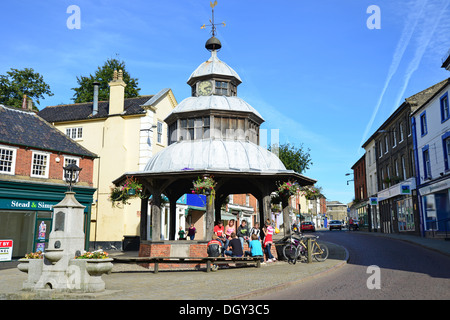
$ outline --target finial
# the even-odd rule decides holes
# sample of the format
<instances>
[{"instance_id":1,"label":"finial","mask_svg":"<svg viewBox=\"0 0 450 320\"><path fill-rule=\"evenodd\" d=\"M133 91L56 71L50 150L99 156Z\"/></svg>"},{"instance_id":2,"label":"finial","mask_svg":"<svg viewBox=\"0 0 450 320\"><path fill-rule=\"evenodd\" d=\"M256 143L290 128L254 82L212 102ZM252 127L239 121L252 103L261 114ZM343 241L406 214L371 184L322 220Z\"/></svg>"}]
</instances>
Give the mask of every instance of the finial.
<instances>
[{"instance_id":1,"label":"finial","mask_svg":"<svg viewBox=\"0 0 450 320\"><path fill-rule=\"evenodd\" d=\"M117 80L118 79L118 75L117 70L114 70L113 75L113 80Z\"/></svg>"},{"instance_id":2,"label":"finial","mask_svg":"<svg viewBox=\"0 0 450 320\"><path fill-rule=\"evenodd\" d=\"M211 26L211 31L212 37L206 42L205 46L207 50L212 51L218 50L221 48L221 44L219 40L215 37L216 33L216 27L217 25L221 25L226 26L225 22L219 23L220 24L215 24L214 19L214 8L217 4L217 0L215 0L214 3L210 0L210 5L212 9L212 19L209 20L211 24L207 25L205 24L201 26L201 29L205 29L207 26Z\"/></svg>"}]
</instances>

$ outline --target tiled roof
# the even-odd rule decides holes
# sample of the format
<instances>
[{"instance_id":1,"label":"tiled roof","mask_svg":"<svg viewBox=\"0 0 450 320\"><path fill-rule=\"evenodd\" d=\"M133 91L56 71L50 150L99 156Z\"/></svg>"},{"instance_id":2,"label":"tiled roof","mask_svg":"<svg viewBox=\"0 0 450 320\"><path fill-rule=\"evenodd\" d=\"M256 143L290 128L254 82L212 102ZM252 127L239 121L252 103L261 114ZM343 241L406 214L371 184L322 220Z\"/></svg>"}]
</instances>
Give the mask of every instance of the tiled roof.
<instances>
[{"instance_id":1,"label":"tiled roof","mask_svg":"<svg viewBox=\"0 0 450 320\"><path fill-rule=\"evenodd\" d=\"M450 84L450 78L448 78L444 80L418 93L406 99L407 102L414 107L420 108L423 106L446 86Z\"/></svg>"},{"instance_id":2,"label":"tiled roof","mask_svg":"<svg viewBox=\"0 0 450 320\"><path fill-rule=\"evenodd\" d=\"M92 115L93 107L93 102L70 104L53 106L49 106L40 111L38 115L51 123L54 122L58 122L82 120L108 117L109 107L109 101L98 101L98 113L94 116ZM153 95L147 95L134 98L128 98L124 99L124 115L144 114L145 110L141 107L153 97Z\"/></svg>"},{"instance_id":3,"label":"tiled roof","mask_svg":"<svg viewBox=\"0 0 450 320\"><path fill-rule=\"evenodd\" d=\"M373 140L376 135L379 134L379 130L385 128L396 115L405 108L411 108L411 114L415 114L420 109L446 86L450 84L450 78L448 78L432 86L405 99L405 100L394 112L375 132L362 146L364 148L368 145L371 140Z\"/></svg>"},{"instance_id":4,"label":"tiled roof","mask_svg":"<svg viewBox=\"0 0 450 320\"><path fill-rule=\"evenodd\" d=\"M74 155L89 157L97 157L97 155L89 151L71 139L33 112L0 105L0 143L26 147Z\"/></svg>"}]
</instances>

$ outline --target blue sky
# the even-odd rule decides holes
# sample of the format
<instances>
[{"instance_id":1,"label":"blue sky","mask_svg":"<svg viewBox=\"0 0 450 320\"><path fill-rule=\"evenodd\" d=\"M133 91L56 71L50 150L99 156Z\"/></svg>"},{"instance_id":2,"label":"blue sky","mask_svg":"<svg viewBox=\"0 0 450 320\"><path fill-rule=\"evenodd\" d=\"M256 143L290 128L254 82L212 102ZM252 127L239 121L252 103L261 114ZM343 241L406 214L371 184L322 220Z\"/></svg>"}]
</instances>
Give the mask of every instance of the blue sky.
<instances>
[{"instance_id":1,"label":"blue sky","mask_svg":"<svg viewBox=\"0 0 450 320\"><path fill-rule=\"evenodd\" d=\"M450 48L450 0L365 1L301 0L262 1L246 0L219 0L215 12L216 22L226 21L226 27L219 26L217 36L224 46L217 56L238 72L243 81L237 94L259 111L265 119L262 129L279 129L280 141L310 148L313 165L304 174L317 180L327 198L347 203L354 198L353 184L345 175L363 154L362 145L406 98L450 76L449 72L441 68L442 59ZM210 20L211 10L208 0L176 0L170 1L142 0L122 1L32 0L12 1L0 0L2 40L0 47L0 75L12 68L32 68L43 75L55 95L41 101L40 110L45 106L71 102L77 76L91 74L110 57L124 60L132 76L139 79L141 94L154 94L163 88L171 87L179 103L190 95L190 87L185 83L192 71L210 56L203 46L211 34L199 28ZM66 23L72 14L66 11L71 4L80 7L81 29L68 29ZM375 4L380 10L380 29L368 29L367 22L373 14L366 9Z\"/></svg>"}]
</instances>

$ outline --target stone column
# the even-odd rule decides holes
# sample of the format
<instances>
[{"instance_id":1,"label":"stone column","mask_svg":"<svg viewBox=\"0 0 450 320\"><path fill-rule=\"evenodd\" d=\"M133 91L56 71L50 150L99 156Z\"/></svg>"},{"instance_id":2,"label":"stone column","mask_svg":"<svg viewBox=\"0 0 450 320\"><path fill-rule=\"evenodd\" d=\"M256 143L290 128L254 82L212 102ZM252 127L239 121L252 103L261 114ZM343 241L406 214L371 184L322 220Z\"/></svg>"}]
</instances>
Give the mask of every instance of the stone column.
<instances>
[{"instance_id":1,"label":"stone column","mask_svg":"<svg viewBox=\"0 0 450 320\"><path fill-rule=\"evenodd\" d=\"M148 204L149 198L143 198L145 199L141 199L141 207L140 226L140 240L147 240L148 238L147 230L148 226Z\"/></svg>"},{"instance_id":2,"label":"stone column","mask_svg":"<svg viewBox=\"0 0 450 320\"><path fill-rule=\"evenodd\" d=\"M205 226L205 231L204 240L211 240L212 234L213 234L214 224L215 215L214 213L215 203L215 199L214 195L211 194L206 196L206 205Z\"/></svg>"},{"instance_id":3,"label":"stone column","mask_svg":"<svg viewBox=\"0 0 450 320\"><path fill-rule=\"evenodd\" d=\"M265 223L267 218L271 220L271 197L270 193L263 195L262 201L263 219L261 222L262 227Z\"/></svg>"},{"instance_id":4,"label":"stone column","mask_svg":"<svg viewBox=\"0 0 450 320\"><path fill-rule=\"evenodd\" d=\"M170 207L169 234L169 240L175 240L176 236L177 215L176 214L176 202L177 200L173 195L170 199Z\"/></svg>"},{"instance_id":5,"label":"stone column","mask_svg":"<svg viewBox=\"0 0 450 320\"><path fill-rule=\"evenodd\" d=\"M282 205L283 223L284 235L287 236L291 234L291 230L290 225L291 227L290 220L290 216L289 212L290 206L288 205L289 201L289 197L287 196L282 196Z\"/></svg>"},{"instance_id":6,"label":"stone column","mask_svg":"<svg viewBox=\"0 0 450 320\"><path fill-rule=\"evenodd\" d=\"M152 195L151 215L152 227L152 241L157 241L161 240L161 207L160 209L161 203L161 193L159 192L154 192Z\"/></svg>"}]
</instances>

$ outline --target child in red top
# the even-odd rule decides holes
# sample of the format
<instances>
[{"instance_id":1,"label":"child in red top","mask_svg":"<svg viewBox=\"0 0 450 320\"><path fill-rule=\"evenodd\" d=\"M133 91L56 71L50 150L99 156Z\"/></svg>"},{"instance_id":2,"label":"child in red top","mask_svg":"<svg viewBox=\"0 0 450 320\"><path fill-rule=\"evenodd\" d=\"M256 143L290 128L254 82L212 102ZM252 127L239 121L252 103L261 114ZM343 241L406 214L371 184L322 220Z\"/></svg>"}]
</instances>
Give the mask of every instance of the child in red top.
<instances>
[{"instance_id":1,"label":"child in red top","mask_svg":"<svg viewBox=\"0 0 450 320\"><path fill-rule=\"evenodd\" d=\"M274 232L274 228L271 226L270 221L266 221L265 227L263 231L265 235L264 240L264 250L266 254L267 262L277 261L276 260L271 253L271 246L273 242L273 241L272 237Z\"/></svg>"}]
</instances>

